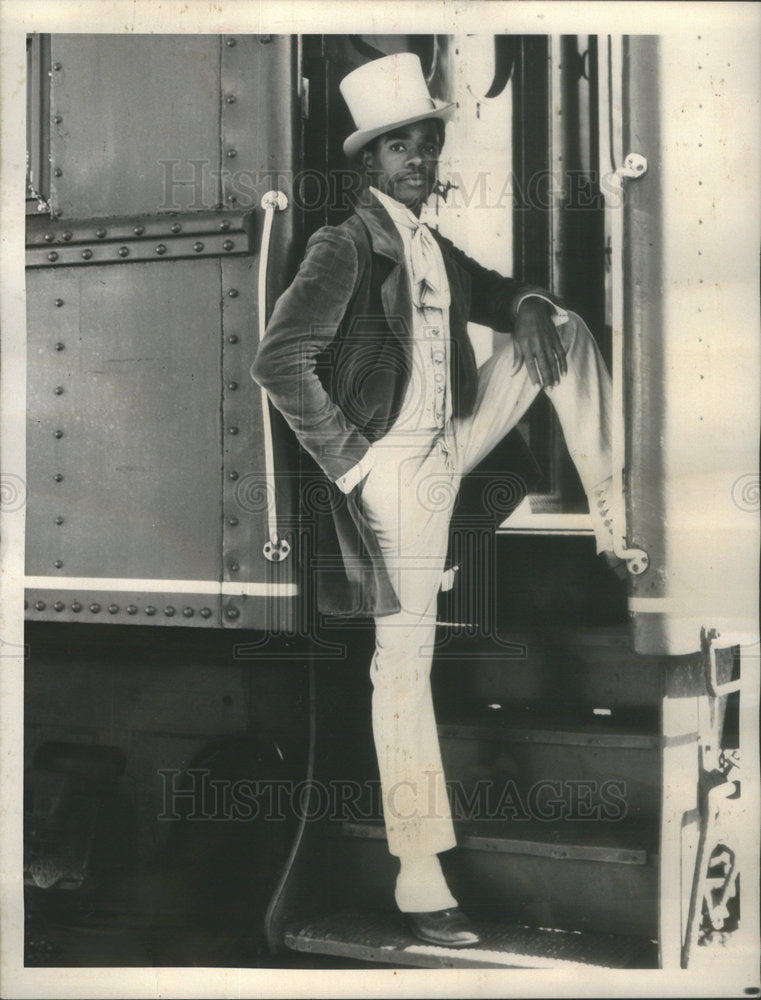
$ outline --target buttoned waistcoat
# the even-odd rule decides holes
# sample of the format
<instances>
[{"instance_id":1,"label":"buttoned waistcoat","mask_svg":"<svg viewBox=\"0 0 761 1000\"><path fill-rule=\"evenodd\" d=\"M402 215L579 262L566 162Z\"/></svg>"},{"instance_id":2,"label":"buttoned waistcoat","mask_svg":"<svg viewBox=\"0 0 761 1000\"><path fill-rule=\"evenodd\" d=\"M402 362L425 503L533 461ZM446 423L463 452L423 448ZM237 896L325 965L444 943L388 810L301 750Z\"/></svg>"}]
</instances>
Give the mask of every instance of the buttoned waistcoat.
<instances>
[{"instance_id":1,"label":"buttoned waistcoat","mask_svg":"<svg viewBox=\"0 0 761 1000\"><path fill-rule=\"evenodd\" d=\"M374 200L361 206L339 227L322 227L309 240L303 262L291 286L278 298L250 374L264 388L307 452L314 458L326 479L322 496L316 497L313 483L307 492L302 536L307 535L307 582L316 588L319 611L344 616L384 616L400 609L373 532L363 515L357 489L345 496L335 484L395 422L410 378L412 321L412 302L401 237L386 210ZM482 267L433 229L432 233L440 246L450 287L450 384L453 417L470 415L476 398L477 368L466 325L470 320L507 333L512 329L515 301L529 291L547 293Z\"/></svg>"}]
</instances>

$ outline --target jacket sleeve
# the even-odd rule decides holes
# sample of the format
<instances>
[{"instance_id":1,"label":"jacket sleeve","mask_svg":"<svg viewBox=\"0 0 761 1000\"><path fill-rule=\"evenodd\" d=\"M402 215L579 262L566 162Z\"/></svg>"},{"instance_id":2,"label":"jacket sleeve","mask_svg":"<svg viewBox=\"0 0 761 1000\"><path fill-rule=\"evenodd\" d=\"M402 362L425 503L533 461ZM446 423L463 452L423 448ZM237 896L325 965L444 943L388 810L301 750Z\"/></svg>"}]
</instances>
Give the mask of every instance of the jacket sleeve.
<instances>
[{"instance_id":1,"label":"jacket sleeve","mask_svg":"<svg viewBox=\"0 0 761 1000\"><path fill-rule=\"evenodd\" d=\"M500 332L512 332L517 312L517 307L522 299L534 295L539 295L560 308L560 302L552 293L540 287L522 283L513 278L505 277L494 270L487 269L461 251L446 238L442 238L451 257L460 268L469 275L471 287L469 319L476 323L484 325Z\"/></svg>"},{"instance_id":2,"label":"jacket sleeve","mask_svg":"<svg viewBox=\"0 0 761 1000\"><path fill-rule=\"evenodd\" d=\"M303 446L314 458L331 480L335 481L360 461L369 448L369 442L331 399L315 371L316 360L335 337L355 289L358 275L357 249L350 235L334 227L324 227L315 233L308 242L304 259L293 282L277 301L251 370L251 377L266 390L274 406L281 412Z\"/></svg>"}]
</instances>

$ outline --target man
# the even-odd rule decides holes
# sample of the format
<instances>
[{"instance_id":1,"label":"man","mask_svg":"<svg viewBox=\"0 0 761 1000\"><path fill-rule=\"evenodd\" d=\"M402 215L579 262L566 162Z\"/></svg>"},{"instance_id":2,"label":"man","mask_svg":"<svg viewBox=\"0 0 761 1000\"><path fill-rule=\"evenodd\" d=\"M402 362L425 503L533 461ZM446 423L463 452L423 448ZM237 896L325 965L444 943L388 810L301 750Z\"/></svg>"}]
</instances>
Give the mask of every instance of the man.
<instances>
[{"instance_id":1,"label":"man","mask_svg":"<svg viewBox=\"0 0 761 1000\"><path fill-rule=\"evenodd\" d=\"M609 376L591 335L579 318L560 309L551 295L483 268L418 219L435 186L445 123L454 108L431 99L416 55L402 54L375 60L349 74L340 85L357 127L343 144L366 178L355 214L340 227L325 227L312 236L297 277L278 301L251 372L335 487L333 518L343 561L343 590L333 588L331 611L374 616L376 647L371 666L373 727L389 851L401 860L394 897L416 935L429 943L459 947L479 940L447 887L437 855L456 844L446 793L429 682L436 618L436 606L447 549L449 523L459 482L517 424L540 389L548 389L590 503L599 553L613 550L606 498L610 482ZM469 319L509 334L504 345L477 371L466 327Z\"/></svg>"}]
</instances>

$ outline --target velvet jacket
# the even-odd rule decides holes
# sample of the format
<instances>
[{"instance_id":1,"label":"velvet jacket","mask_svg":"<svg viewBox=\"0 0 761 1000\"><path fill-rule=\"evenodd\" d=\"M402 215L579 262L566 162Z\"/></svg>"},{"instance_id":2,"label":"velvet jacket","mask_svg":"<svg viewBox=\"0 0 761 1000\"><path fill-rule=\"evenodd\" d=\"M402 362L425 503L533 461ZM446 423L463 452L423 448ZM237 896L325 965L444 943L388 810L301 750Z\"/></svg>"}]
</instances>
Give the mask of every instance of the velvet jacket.
<instances>
[{"instance_id":1,"label":"velvet jacket","mask_svg":"<svg viewBox=\"0 0 761 1000\"><path fill-rule=\"evenodd\" d=\"M334 483L361 459L372 442L382 437L395 422L408 383L411 359L412 305L401 237L386 210L373 198L340 226L320 228L308 241L305 257L293 282L277 301L250 374L263 388L322 472L319 483L306 483L302 493L304 557L308 563L304 580L316 589L317 605L322 613L345 616L387 615L399 610L399 603L385 569L378 544L357 500L358 488L344 495ZM449 240L432 230L440 247L450 287L450 385L453 417L471 414L477 390L477 365L466 327L469 320L507 333L512 329L518 297L532 291L547 293L486 269L457 249Z\"/></svg>"}]
</instances>

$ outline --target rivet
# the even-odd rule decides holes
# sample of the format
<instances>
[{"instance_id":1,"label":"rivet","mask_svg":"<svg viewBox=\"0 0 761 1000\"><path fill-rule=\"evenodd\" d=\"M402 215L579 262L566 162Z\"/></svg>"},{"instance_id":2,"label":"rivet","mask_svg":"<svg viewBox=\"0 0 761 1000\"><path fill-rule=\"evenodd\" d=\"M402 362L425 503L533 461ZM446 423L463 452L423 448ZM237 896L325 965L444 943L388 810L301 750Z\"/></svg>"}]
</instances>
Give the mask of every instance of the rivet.
<instances>
[{"instance_id":1,"label":"rivet","mask_svg":"<svg viewBox=\"0 0 761 1000\"><path fill-rule=\"evenodd\" d=\"M128 605L127 609L126 609L128 614L130 615L134 615L136 614L138 609L135 605Z\"/></svg>"},{"instance_id":2,"label":"rivet","mask_svg":"<svg viewBox=\"0 0 761 1000\"><path fill-rule=\"evenodd\" d=\"M63 568L63 564L62 560L58 559L59 560L55 560L54 564L55 568L59 569Z\"/></svg>"},{"instance_id":3,"label":"rivet","mask_svg":"<svg viewBox=\"0 0 761 1000\"><path fill-rule=\"evenodd\" d=\"M204 245L201 241L197 241L193 244L193 248L195 252L199 253L204 250Z\"/></svg>"},{"instance_id":4,"label":"rivet","mask_svg":"<svg viewBox=\"0 0 761 1000\"><path fill-rule=\"evenodd\" d=\"M228 478L233 481L238 480L239 476L238 472L234 471L232 471L228 473Z\"/></svg>"},{"instance_id":5,"label":"rivet","mask_svg":"<svg viewBox=\"0 0 761 1000\"><path fill-rule=\"evenodd\" d=\"M57 252L53 251L48 254L48 260L52 262L53 262L57 261L58 257L59 256Z\"/></svg>"},{"instance_id":6,"label":"rivet","mask_svg":"<svg viewBox=\"0 0 761 1000\"><path fill-rule=\"evenodd\" d=\"M149 605L144 608L146 615L151 616L155 615L156 611L155 607Z\"/></svg>"},{"instance_id":7,"label":"rivet","mask_svg":"<svg viewBox=\"0 0 761 1000\"><path fill-rule=\"evenodd\" d=\"M227 194L226 199L229 203L234 204L238 203L237 202L237 198L236 196L231 194Z\"/></svg>"},{"instance_id":8,"label":"rivet","mask_svg":"<svg viewBox=\"0 0 761 1000\"><path fill-rule=\"evenodd\" d=\"M180 232L181 232L182 227L180 223L173 223L170 228L171 232L176 234Z\"/></svg>"},{"instance_id":9,"label":"rivet","mask_svg":"<svg viewBox=\"0 0 761 1000\"><path fill-rule=\"evenodd\" d=\"M226 617L230 619L237 619L239 616L239 610L233 607L231 607L226 610Z\"/></svg>"},{"instance_id":10,"label":"rivet","mask_svg":"<svg viewBox=\"0 0 761 1000\"><path fill-rule=\"evenodd\" d=\"M57 342L55 345L55 350L58 351L63 351L65 345L61 342Z\"/></svg>"},{"instance_id":11,"label":"rivet","mask_svg":"<svg viewBox=\"0 0 761 1000\"><path fill-rule=\"evenodd\" d=\"M53 119L54 123L59 124L61 124L63 120L63 116L56 114Z\"/></svg>"},{"instance_id":12,"label":"rivet","mask_svg":"<svg viewBox=\"0 0 761 1000\"><path fill-rule=\"evenodd\" d=\"M44 235L44 240L47 242L53 242L54 238L55 238L53 233L46 232Z\"/></svg>"},{"instance_id":13,"label":"rivet","mask_svg":"<svg viewBox=\"0 0 761 1000\"><path fill-rule=\"evenodd\" d=\"M58 167L56 168L55 168L53 172L55 177L61 177L63 173L62 168Z\"/></svg>"},{"instance_id":14,"label":"rivet","mask_svg":"<svg viewBox=\"0 0 761 1000\"><path fill-rule=\"evenodd\" d=\"M54 210L53 215L57 218L59 218L63 216L63 209L58 208Z\"/></svg>"},{"instance_id":15,"label":"rivet","mask_svg":"<svg viewBox=\"0 0 761 1000\"><path fill-rule=\"evenodd\" d=\"M223 249L226 251L231 251L234 247L234 242L231 240L225 240L223 243Z\"/></svg>"},{"instance_id":16,"label":"rivet","mask_svg":"<svg viewBox=\"0 0 761 1000\"><path fill-rule=\"evenodd\" d=\"M67 242L71 240L72 238L72 232L70 231L64 231L62 234L62 239Z\"/></svg>"},{"instance_id":17,"label":"rivet","mask_svg":"<svg viewBox=\"0 0 761 1000\"><path fill-rule=\"evenodd\" d=\"M61 515L57 516L56 515L55 522L58 526L64 523L64 519Z\"/></svg>"},{"instance_id":18,"label":"rivet","mask_svg":"<svg viewBox=\"0 0 761 1000\"><path fill-rule=\"evenodd\" d=\"M208 618L212 615L212 610L206 607L205 607L200 610L201 617Z\"/></svg>"},{"instance_id":19,"label":"rivet","mask_svg":"<svg viewBox=\"0 0 761 1000\"><path fill-rule=\"evenodd\" d=\"M231 288L228 292L228 297L233 298L237 297L239 293L237 289L235 288Z\"/></svg>"},{"instance_id":20,"label":"rivet","mask_svg":"<svg viewBox=\"0 0 761 1000\"><path fill-rule=\"evenodd\" d=\"M135 226L133 230L134 234L138 236L142 235L145 231L145 227L141 225L137 225L139 226Z\"/></svg>"},{"instance_id":21,"label":"rivet","mask_svg":"<svg viewBox=\"0 0 761 1000\"><path fill-rule=\"evenodd\" d=\"M76 601L71 604L71 610L75 612L76 613L80 612L82 609L82 604L77 601Z\"/></svg>"},{"instance_id":22,"label":"rivet","mask_svg":"<svg viewBox=\"0 0 761 1000\"><path fill-rule=\"evenodd\" d=\"M125 246L121 246L118 251L118 255L121 257L127 257L129 254L129 248Z\"/></svg>"},{"instance_id":23,"label":"rivet","mask_svg":"<svg viewBox=\"0 0 761 1000\"><path fill-rule=\"evenodd\" d=\"M237 155L237 150L233 149L229 149L226 154L228 158L235 158Z\"/></svg>"},{"instance_id":24,"label":"rivet","mask_svg":"<svg viewBox=\"0 0 761 1000\"><path fill-rule=\"evenodd\" d=\"M171 606L167 606L164 610L164 614L168 617L171 617L175 615L175 608Z\"/></svg>"},{"instance_id":25,"label":"rivet","mask_svg":"<svg viewBox=\"0 0 761 1000\"><path fill-rule=\"evenodd\" d=\"M62 474L60 473L56 473L53 478L57 482L62 482L64 478Z\"/></svg>"},{"instance_id":26,"label":"rivet","mask_svg":"<svg viewBox=\"0 0 761 1000\"><path fill-rule=\"evenodd\" d=\"M194 616L194 609L191 607L185 607L182 612L184 616L189 618Z\"/></svg>"},{"instance_id":27,"label":"rivet","mask_svg":"<svg viewBox=\"0 0 761 1000\"><path fill-rule=\"evenodd\" d=\"M62 386L56 386L54 390L54 394L59 395L63 394L64 392L64 387Z\"/></svg>"},{"instance_id":28,"label":"rivet","mask_svg":"<svg viewBox=\"0 0 761 1000\"><path fill-rule=\"evenodd\" d=\"M101 239L105 238L107 234L106 230L101 228L96 231L96 237L100 239Z\"/></svg>"},{"instance_id":29,"label":"rivet","mask_svg":"<svg viewBox=\"0 0 761 1000\"><path fill-rule=\"evenodd\" d=\"M35 604L35 608L39 611L45 610L46 605L44 601L40 600L38 600Z\"/></svg>"},{"instance_id":30,"label":"rivet","mask_svg":"<svg viewBox=\"0 0 761 1000\"><path fill-rule=\"evenodd\" d=\"M89 609L92 613L96 614L100 612L101 608L101 604L95 602L89 605Z\"/></svg>"},{"instance_id":31,"label":"rivet","mask_svg":"<svg viewBox=\"0 0 761 1000\"><path fill-rule=\"evenodd\" d=\"M87 249L83 250L81 255L83 259L88 260L93 256L92 252L90 249Z\"/></svg>"},{"instance_id":32,"label":"rivet","mask_svg":"<svg viewBox=\"0 0 761 1000\"><path fill-rule=\"evenodd\" d=\"M113 615L114 614L118 613L119 609L119 606L115 604L110 604L108 607L108 612Z\"/></svg>"},{"instance_id":33,"label":"rivet","mask_svg":"<svg viewBox=\"0 0 761 1000\"><path fill-rule=\"evenodd\" d=\"M236 39L234 38L228 38L226 41L226 45L229 47L234 47L236 44Z\"/></svg>"},{"instance_id":34,"label":"rivet","mask_svg":"<svg viewBox=\"0 0 761 1000\"><path fill-rule=\"evenodd\" d=\"M64 432L60 429L56 429L54 432L54 436L56 439L60 439L64 436Z\"/></svg>"},{"instance_id":35,"label":"rivet","mask_svg":"<svg viewBox=\"0 0 761 1000\"><path fill-rule=\"evenodd\" d=\"M237 526L239 522L237 517L232 516L228 520L228 524L232 526Z\"/></svg>"},{"instance_id":36,"label":"rivet","mask_svg":"<svg viewBox=\"0 0 761 1000\"><path fill-rule=\"evenodd\" d=\"M237 335L233 334L229 335L227 339L229 343L233 344L237 343L239 339Z\"/></svg>"},{"instance_id":37,"label":"rivet","mask_svg":"<svg viewBox=\"0 0 761 1000\"><path fill-rule=\"evenodd\" d=\"M238 572L240 568L239 564L235 563L231 563L233 564L230 564L230 571L233 572Z\"/></svg>"},{"instance_id":38,"label":"rivet","mask_svg":"<svg viewBox=\"0 0 761 1000\"><path fill-rule=\"evenodd\" d=\"M225 99L227 104L234 104L236 101L236 97L232 94L228 94Z\"/></svg>"},{"instance_id":39,"label":"rivet","mask_svg":"<svg viewBox=\"0 0 761 1000\"><path fill-rule=\"evenodd\" d=\"M233 426L229 427L228 432L232 435L236 435L240 432L237 426Z\"/></svg>"},{"instance_id":40,"label":"rivet","mask_svg":"<svg viewBox=\"0 0 761 1000\"><path fill-rule=\"evenodd\" d=\"M56 307L62 307L64 304L64 300L60 298L57 298L54 303Z\"/></svg>"},{"instance_id":41,"label":"rivet","mask_svg":"<svg viewBox=\"0 0 761 1000\"><path fill-rule=\"evenodd\" d=\"M226 231L230 229L230 220L224 218L220 223L219 227L222 231Z\"/></svg>"},{"instance_id":42,"label":"rivet","mask_svg":"<svg viewBox=\"0 0 761 1000\"><path fill-rule=\"evenodd\" d=\"M272 39L271 35L266 34L259 36L258 41L262 44L269 44Z\"/></svg>"},{"instance_id":43,"label":"rivet","mask_svg":"<svg viewBox=\"0 0 761 1000\"><path fill-rule=\"evenodd\" d=\"M233 381L232 381L228 383L227 388L231 391L235 391L238 387L238 383Z\"/></svg>"},{"instance_id":44,"label":"rivet","mask_svg":"<svg viewBox=\"0 0 761 1000\"><path fill-rule=\"evenodd\" d=\"M162 244L158 244L155 248L155 252L160 255L163 255L166 251L166 245Z\"/></svg>"},{"instance_id":45,"label":"rivet","mask_svg":"<svg viewBox=\"0 0 761 1000\"><path fill-rule=\"evenodd\" d=\"M60 71L62 68L62 64L59 62L57 62L53 64L53 69L56 71Z\"/></svg>"},{"instance_id":46,"label":"rivet","mask_svg":"<svg viewBox=\"0 0 761 1000\"><path fill-rule=\"evenodd\" d=\"M63 602L59 600L54 602L53 608L57 612L61 612L64 610L65 606Z\"/></svg>"}]
</instances>

